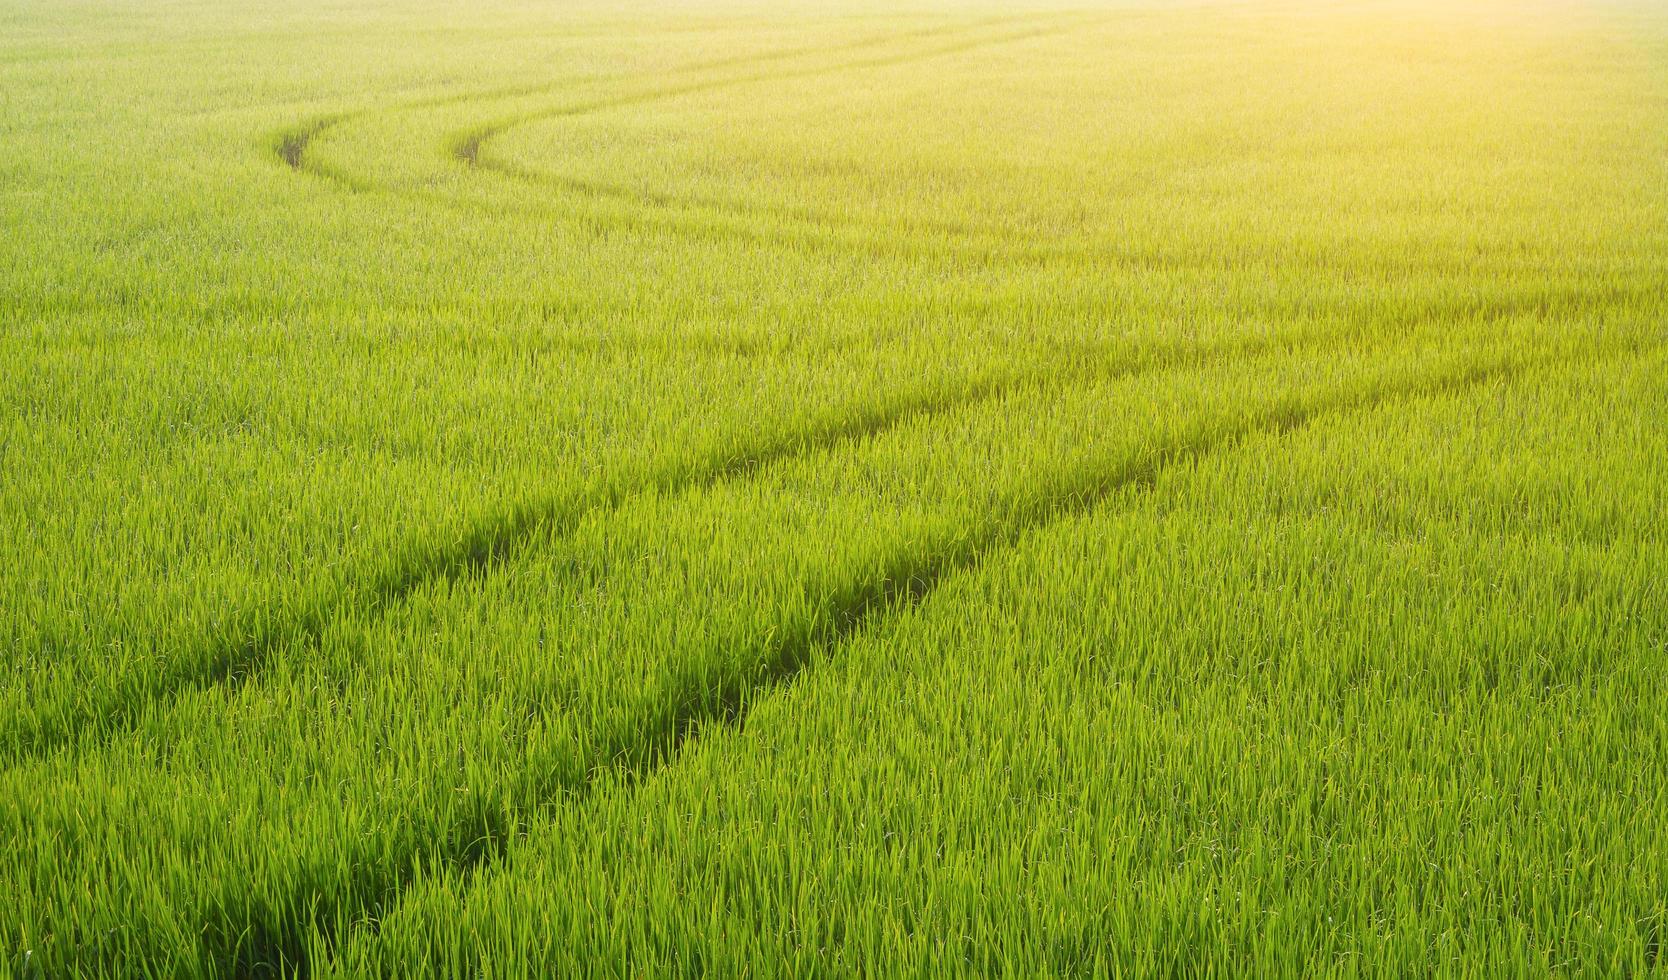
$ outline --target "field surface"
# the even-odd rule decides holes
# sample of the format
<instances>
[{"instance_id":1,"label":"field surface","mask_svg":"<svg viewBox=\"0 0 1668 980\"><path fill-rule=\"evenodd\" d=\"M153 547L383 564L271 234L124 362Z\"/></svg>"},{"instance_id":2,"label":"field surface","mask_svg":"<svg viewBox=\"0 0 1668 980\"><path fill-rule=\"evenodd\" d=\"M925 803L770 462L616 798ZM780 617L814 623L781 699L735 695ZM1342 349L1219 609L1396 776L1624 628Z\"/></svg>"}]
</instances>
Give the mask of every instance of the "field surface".
<instances>
[{"instance_id":1,"label":"field surface","mask_svg":"<svg viewBox=\"0 0 1668 980\"><path fill-rule=\"evenodd\" d=\"M1651 0L1109 2L1104 4L386 1L0 0L0 977L1635 976L1668 972L1668 8Z\"/></svg>"}]
</instances>

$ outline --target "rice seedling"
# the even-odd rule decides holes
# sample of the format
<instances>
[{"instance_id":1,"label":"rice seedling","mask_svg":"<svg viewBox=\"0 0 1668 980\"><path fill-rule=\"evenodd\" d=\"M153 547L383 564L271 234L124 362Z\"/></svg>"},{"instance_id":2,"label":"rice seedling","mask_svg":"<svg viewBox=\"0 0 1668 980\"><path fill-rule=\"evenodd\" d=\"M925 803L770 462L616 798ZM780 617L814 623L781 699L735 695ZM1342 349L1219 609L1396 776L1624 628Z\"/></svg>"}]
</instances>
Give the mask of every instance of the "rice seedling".
<instances>
[{"instance_id":1,"label":"rice seedling","mask_svg":"<svg viewBox=\"0 0 1668 980\"><path fill-rule=\"evenodd\" d=\"M0 25L0 641L0 973L7 976L1641 974L1664 970L1662 657L1668 651L1663 332L1668 295L1668 16L1640 0L1108 3L480 5L372 0L257 10L181 0L71 6L11 0Z\"/></svg>"}]
</instances>

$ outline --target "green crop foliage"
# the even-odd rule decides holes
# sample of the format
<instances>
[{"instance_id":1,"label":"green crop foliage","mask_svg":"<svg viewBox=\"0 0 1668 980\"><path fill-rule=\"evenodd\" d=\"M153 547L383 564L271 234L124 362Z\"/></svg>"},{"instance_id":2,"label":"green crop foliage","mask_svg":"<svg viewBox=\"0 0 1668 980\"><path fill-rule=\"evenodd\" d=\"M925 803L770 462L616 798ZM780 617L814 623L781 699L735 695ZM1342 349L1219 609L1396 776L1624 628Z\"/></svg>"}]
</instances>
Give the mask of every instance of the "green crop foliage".
<instances>
[{"instance_id":1,"label":"green crop foliage","mask_svg":"<svg viewBox=\"0 0 1668 980\"><path fill-rule=\"evenodd\" d=\"M0 0L0 602L0 977L1635 976L1668 973L1668 283L1668 13L1647 0L926 2L533 4L360 0L257 7L189 0Z\"/></svg>"}]
</instances>

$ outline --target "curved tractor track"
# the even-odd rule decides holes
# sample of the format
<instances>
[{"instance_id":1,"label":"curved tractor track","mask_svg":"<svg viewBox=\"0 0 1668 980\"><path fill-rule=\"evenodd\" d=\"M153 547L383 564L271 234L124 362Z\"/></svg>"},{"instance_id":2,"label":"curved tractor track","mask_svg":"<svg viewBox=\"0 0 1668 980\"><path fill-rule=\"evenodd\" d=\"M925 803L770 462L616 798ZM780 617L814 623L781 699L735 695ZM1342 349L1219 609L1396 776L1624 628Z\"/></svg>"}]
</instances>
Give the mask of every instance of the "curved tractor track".
<instances>
[{"instance_id":1,"label":"curved tractor track","mask_svg":"<svg viewBox=\"0 0 1668 980\"><path fill-rule=\"evenodd\" d=\"M1065 33L1093 21L1073 16L1051 26L1033 26L985 37L969 38L922 50L854 59L836 64L748 74L608 97L505 118L451 134L444 143L449 155L459 164L514 180L592 197L607 198L644 208L707 211L738 222L775 221L804 233L843 232L892 240L898 231L928 231L951 239L950 244L1000 246L997 254L1043 259L1058 257L1055 249L1040 249L1014 237L1009 229L959 218L908 222L877 222L845 217L802 205L775 205L730 198L640 189L628 185L587 180L556 172L528 168L489 154L487 144L519 127L547 120L585 116L619 108L656 103L686 96L768 83L839 75L927 61L970 51Z\"/></svg>"},{"instance_id":2,"label":"curved tractor track","mask_svg":"<svg viewBox=\"0 0 1668 980\"><path fill-rule=\"evenodd\" d=\"M977 567L989 557L1056 522L1110 504L1118 494L1149 491L1167 471L1237 447L1256 437L1278 438L1316 422L1393 403L1454 394L1490 382L1509 383L1527 369L1545 365L1551 358L1463 358L1456 364L1388 384L1326 385L1290 393L1224 427L1159 446L1149 455L1109 469L1088 471L1030 501L1004 519L991 519L876 572L829 597L821 614L803 622L784 622L740 669L720 676L672 677L646 701L644 710L618 728L599 733L595 756L581 774L528 772L519 777L512 797L520 802L514 813L492 810L490 825L459 828L443 840L466 843L425 864L418 853L409 854L394 877L368 882L364 891L322 895L312 915L289 920L278 928L244 934L226 965L243 970L279 964L293 976L313 973L316 958L330 956L395 912L415 886L437 874L454 876L456 887L468 887L474 878L506 866L511 842L542 803L568 798L581 805L597 783L615 776L633 784L668 764L709 725L741 725L750 709L826 655L837 656L843 645L872 624L923 602L942 581Z\"/></svg>"},{"instance_id":3,"label":"curved tractor track","mask_svg":"<svg viewBox=\"0 0 1668 980\"><path fill-rule=\"evenodd\" d=\"M371 180L323 165L309 152L321 136L345 124L378 116L551 93L600 82L625 82L641 76L621 73L617 75L503 86L432 96L390 104L366 106L324 114L277 133L270 142L273 154L290 169L325 179L347 183L352 189L368 189L375 186ZM733 67L749 67L802 57L882 46L905 39L937 37L1027 19L1009 16L984 19L953 27L940 26L869 36L834 45L796 47L706 60L672 69L671 75L687 75ZM581 112L644 100L600 99L577 110ZM519 120L564 114L560 109ZM721 87L724 80L714 80L710 87Z\"/></svg>"},{"instance_id":4,"label":"curved tractor track","mask_svg":"<svg viewBox=\"0 0 1668 980\"><path fill-rule=\"evenodd\" d=\"M865 37L830 46L788 48L697 62L669 73L682 77L728 68L752 69L814 55L881 48L906 39L948 40L923 49L871 55L825 64L750 71L589 98L501 118L450 133L440 140L444 156L462 168L563 195L568 201L494 202L428 190L401 190L320 160L313 149L321 136L353 122L380 116L544 94L605 82L624 82L642 77L631 74L498 87L329 113L279 133L270 140L271 153L288 168L357 192L382 190L444 206L482 210L494 216L535 213L559 220L581 219L600 228L639 228L706 240L717 239L841 253L866 253L889 258L1017 263L1066 263L1101 272L1111 268L1231 272L1252 261L1276 270L1327 265L1329 256L1291 254L1273 242L1258 256L1223 257L1176 250L1135 249L1123 242L1040 240L1008 226L965 217L880 221L849 217L804 205L787 205L632 186L531 167L491 154L490 143L519 127L547 120L570 119L697 94L805 78L827 77L925 61L995 46L1066 33L1105 20L1085 13L1061 13L1049 16L1006 16ZM1436 256L1406 256L1376 265L1373 272L1396 275L1515 272L1510 268L1481 268ZM1655 284L1611 283L1594 292L1637 294ZM572 199L616 205L582 215ZM981 36L965 36L992 27L1007 29Z\"/></svg>"},{"instance_id":5,"label":"curved tractor track","mask_svg":"<svg viewBox=\"0 0 1668 980\"><path fill-rule=\"evenodd\" d=\"M494 566L523 543L569 530L590 514L615 509L644 494L685 491L727 480L751 476L778 462L870 438L920 419L937 417L1031 387L1047 388L1089 380L1117 380L1144 372L1189 365L1206 365L1279 347L1321 346L1329 337L1317 336L1236 341L1210 346L1182 343L1159 349L1148 347L1120 354L1087 349L1068 366L1044 365L970 381L949 392L929 387L891 392L877 403L841 408L798 428L761 438L749 447L725 457L643 461L632 476L584 497L510 501L502 513L456 530L446 546L402 552L385 564L355 570L348 588L319 596L288 616L261 607L244 612L235 628L204 636L157 669L130 678L109 697L92 697L72 708L12 720L0 730L0 761L13 763L112 739L129 730L147 711L196 689L234 687L253 679L282 650L315 642L334 620L351 611L365 612L395 606L430 581L459 579Z\"/></svg>"},{"instance_id":6,"label":"curved tractor track","mask_svg":"<svg viewBox=\"0 0 1668 980\"><path fill-rule=\"evenodd\" d=\"M804 206L781 206L720 197L649 190L526 168L488 154L487 144L515 128L543 120L582 116L701 93L803 78L826 77L930 60L969 51L1063 33L1093 22L1081 14L1044 18L1028 17L989 18L951 27L940 26L859 39L835 46L792 48L702 62L676 70L674 75L690 75L722 68L755 67L818 54L884 47L905 39L955 39L934 47L781 70L760 70L593 98L506 117L449 134L441 143L447 157L466 168L580 197L620 202L651 213L638 215L607 214L611 223L682 229L704 236L727 233L751 241L772 236L756 226L761 219L789 232L796 243L806 236L855 235L865 244L887 253L941 254L946 246L969 248L1003 258L1042 260L1069 257L1058 249L1015 241L1009 229L959 219L882 223L849 218ZM319 137L345 124L377 116L555 92L598 81L584 80L502 87L430 97L387 106L362 108L323 115L279 134L271 142L272 153L287 167L356 191L388 189L371 178L322 163L312 151ZM692 212L711 214L719 223L664 221L665 212ZM896 235L899 230L937 235L930 247L914 247ZM984 28L1017 24L1028 25L986 36L958 37ZM437 195L423 194L454 204L467 202ZM556 212L571 218L571 207Z\"/></svg>"}]
</instances>

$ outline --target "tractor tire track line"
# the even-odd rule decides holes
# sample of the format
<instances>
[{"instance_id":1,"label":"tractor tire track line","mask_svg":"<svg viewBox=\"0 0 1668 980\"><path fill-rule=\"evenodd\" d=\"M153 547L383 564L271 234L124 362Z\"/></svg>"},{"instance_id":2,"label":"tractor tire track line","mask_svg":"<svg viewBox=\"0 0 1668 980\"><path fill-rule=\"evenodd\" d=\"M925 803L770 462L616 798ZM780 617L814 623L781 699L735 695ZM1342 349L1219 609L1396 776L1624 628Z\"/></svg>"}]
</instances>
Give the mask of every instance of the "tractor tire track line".
<instances>
[{"instance_id":1,"label":"tractor tire track line","mask_svg":"<svg viewBox=\"0 0 1668 980\"><path fill-rule=\"evenodd\" d=\"M1061 520L1094 511L1119 493L1151 489L1169 468L1231 450L1254 437L1278 437L1327 417L1366 411L1393 403L1460 392L1495 379L1510 379L1526 366L1511 359L1501 359L1383 389L1333 391L1305 403L1281 403L1216 431L1173 442L1142 458L1064 485L924 557L898 559L880 578L851 584L827 604L814 622L772 633L778 638L746 669L723 676L717 684L698 675L672 676L647 702L649 707L629 725L602 737L583 778L542 783L535 776L517 797L532 801L522 808L522 818L546 804L568 796L577 806L602 787L633 786L673 764L684 748L708 725L743 726L752 707L799 676L822 653L831 654L863 630L922 602L950 575L975 570L987 557ZM437 869L412 866L409 875L390 891L392 898L369 909L346 937L335 935L329 923L343 921L338 908L309 924L320 945L310 945L305 929L295 929L280 942L259 944L266 956L242 960L243 968L281 961L299 976L309 975L314 955L334 956L345 944L374 937L382 920L395 913L424 875ZM459 888L472 888L482 876L509 868L509 843L523 831L499 810L483 810L470 847L451 855L443 873L457 877Z\"/></svg>"},{"instance_id":2,"label":"tractor tire track line","mask_svg":"<svg viewBox=\"0 0 1668 980\"><path fill-rule=\"evenodd\" d=\"M453 578L482 573L506 558L518 546L542 533L559 534L571 528L580 518L649 491L689 492L731 479L750 479L772 464L854 440L869 438L907 423L971 407L1023 390L1051 390L1086 381L1115 382L1159 370L1207 367L1239 355L1254 355L1280 348L1326 347L1323 333L1308 338L1256 339L1224 344L1220 349L1200 348L1150 352L1119 365L1081 365L1027 373L984 385L965 395L932 399L906 412L895 412L878 421L841 431L832 438L806 439L792 447L735 461L691 479L656 481L619 495L610 502L564 514L562 522L544 520L492 539L480 551L423 577L403 594L431 578ZM235 936L218 935L214 957L234 975L257 975L277 963L298 976L306 975L308 936L315 931L332 932L330 923L376 917L384 902L365 903L351 893L331 896L299 896L285 908L313 907L310 920L256 926ZM495 858L512 829L505 823L491 823L503 814L489 809L478 816L487 821L476 834L459 827L447 828L446 840L468 839L474 843L453 852L453 867L466 868ZM397 880L366 887L369 892L383 895L400 893L423 872L422 855L412 854ZM586 771L596 773L634 755L627 746L640 740L615 737ZM375 605L354 611L373 612L400 599L398 594ZM851 602L837 596L834 611L837 620ZM553 796L557 791L537 786L534 796ZM678 705L695 704L690 698L677 698ZM565 784L557 790L572 790L577 784ZM295 639L311 640L316 632ZM204 935L214 935L214 923Z\"/></svg>"},{"instance_id":3,"label":"tractor tire track line","mask_svg":"<svg viewBox=\"0 0 1668 980\"><path fill-rule=\"evenodd\" d=\"M148 711L188 692L220 686L237 687L258 673L266 661L288 647L315 642L331 623L346 615L368 615L395 605L432 580L454 580L494 566L525 541L563 533L588 514L616 508L636 496L652 492L675 492L754 473L772 463L878 435L919 418L940 415L1032 385L1084 374L1094 368L1079 367L1062 369L1032 368L964 385L953 392L928 390L902 394L880 405L855 406L815 421L806 428L770 439L742 452L662 469L647 461L640 477L573 497L512 505L508 512L463 529L446 545L416 548L391 565L331 584L325 596L301 601L302 612L284 621L268 610L250 611L228 632L203 639L195 653L171 661L163 670L123 681L110 697L23 718L13 717L0 732L0 758L13 765L82 744L103 742L137 726ZM1132 360L1109 373L1114 377L1215 358L1215 350L1181 343L1167 350L1135 353Z\"/></svg>"},{"instance_id":4,"label":"tractor tire track line","mask_svg":"<svg viewBox=\"0 0 1668 980\"><path fill-rule=\"evenodd\" d=\"M344 124L375 116L549 93L591 84L624 82L642 76L622 74L609 76L506 86L439 95L389 105L371 106L319 115L297 126L280 131L270 141L271 150L288 168L342 184L349 189L361 192L375 190L375 182L319 163L308 153L317 138ZM938 37L989 26L1028 19L1021 16L983 18L966 24L942 25L890 34L873 35L830 46L805 46L775 50L753 55L739 55L703 61L673 69L671 74L691 74L733 67L746 67L799 57L880 46L903 39Z\"/></svg>"},{"instance_id":5,"label":"tractor tire track line","mask_svg":"<svg viewBox=\"0 0 1668 980\"><path fill-rule=\"evenodd\" d=\"M1013 31L991 37L970 39L926 50L856 59L836 64L775 72L761 72L605 97L511 117L478 126L453 135L445 142L454 160L469 166L492 169L492 160L482 155L488 142L519 126L547 119L581 116L611 109L665 101L688 95L763 83L842 75L871 69L906 65L995 46L1060 34L1091 21L1075 20L1066 25Z\"/></svg>"},{"instance_id":6,"label":"tractor tire track line","mask_svg":"<svg viewBox=\"0 0 1668 980\"><path fill-rule=\"evenodd\" d=\"M953 393L925 391L898 396L889 404L852 407L817 420L805 429L771 438L739 454L659 468L651 461L640 462L638 476L576 497L510 504L508 510L457 531L447 544L433 547L408 546L407 553L386 567L362 570L320 587L326 594L300 599L300 611L288 618L262 608L232 614L233 628L198 641L194 654L170 660L159 672L126 679L108 696L21 717L14 713L0 729L0 763L14 765L84 744L100 744L137 726L149 711L193 690L238 686L259 673L265 662L285 648L315 642L330 624L346 615L368 615L395 605L430 581L453 580L495 566L521 542L562 533L590 513L612 509L643 493L678 491L757 471L773 463L882 433L918 418L936 416L1034 385L1068 383L1078 379L1116 379L1160 369L1214 366L1236 357L1258 356L1274 350L1311 351L1357 342L1356 332L1311 326L1295 332L1233 337L1203 344L1183 340L1156 349L1080 343L1060 349L1072 361L1062 368L1034 367L973 384Z\"/></svg>"}]
</instances>

